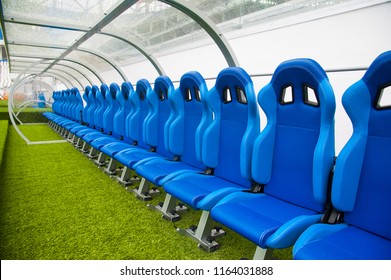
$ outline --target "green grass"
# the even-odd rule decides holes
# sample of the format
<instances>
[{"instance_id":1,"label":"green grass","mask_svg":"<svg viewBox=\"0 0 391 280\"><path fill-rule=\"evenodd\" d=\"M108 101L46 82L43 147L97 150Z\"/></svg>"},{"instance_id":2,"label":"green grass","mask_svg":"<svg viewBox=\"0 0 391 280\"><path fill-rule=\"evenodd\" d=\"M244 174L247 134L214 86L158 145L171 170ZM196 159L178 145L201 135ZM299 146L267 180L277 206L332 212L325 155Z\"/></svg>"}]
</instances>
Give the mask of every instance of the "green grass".
<instances>
[{"instance_id":1,"label":"green grass","mask_svg":"<svg viewBox=\"0 0 391 280\"><path fill-rule=\"evenodd\" d=\"M8 121L0 120L0 167L1 165L4 151L7 137L8 131Z\"/></svg>"},{"instance_id":2,"label":"green grass","mask_svg":"<svg viewBox=\"0 0 391 280\"><path fill-rule=\"evenodd\" d=\"M128 260L184 259L203 260L252 258L255 251L255 245L232 231L227 230L227 235L220 240L221 248L215 252L208 253L197 248L197 244L189 238L178 234L174 226L185 228L192 224L197 224L201 212L192 210L183 215L183 219L175 224L162 219L160 214L149 209L144 202L136 199L134 195L104 173L83 155L68 143L41 145L27 145L17 134L13 127L9 127L7 144L0 172L0 254L1 260L10 259L22 260L26 259L63 260L75 259L80 260ZM45 126L23 126L22 130L36 141L54 137L51 129ZM275 250L273 257L279 259L290 259L290 249L286 250ZM161 194L151 202L155 205L165 197Z\"/></svg>"}]
</instances>

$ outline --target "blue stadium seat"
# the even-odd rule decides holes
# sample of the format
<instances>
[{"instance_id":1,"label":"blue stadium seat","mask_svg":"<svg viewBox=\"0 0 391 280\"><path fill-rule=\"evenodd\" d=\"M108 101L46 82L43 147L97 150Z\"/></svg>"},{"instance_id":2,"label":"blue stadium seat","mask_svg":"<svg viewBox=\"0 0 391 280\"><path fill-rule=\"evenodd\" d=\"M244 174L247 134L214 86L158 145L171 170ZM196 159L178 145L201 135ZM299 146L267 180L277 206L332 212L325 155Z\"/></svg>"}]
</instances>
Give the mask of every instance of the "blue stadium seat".
<instances>
[{"instance_id":1,"label":"blue stadium seat","mask_svg":"<svg viewBox=\"0 0 391 280\"><path fill-rule=\"evenodd\" d=\"M333 91L325 72L315 61L308 59L295 59L281 63L274 72L271 82L262 89L258 96L258 102L267 116L267 125L255 140L252 157L251 170L252 177L255 183L251 191L237 192L228 195L218 202L211 210L211 215L214 220L226 226L258 245L254 258L269 258L273 248L284 248L292 246L301 233L309 226L320 221L325 209L329 175L332 169L334 157L334 124L335 102Z\"/></svg>"},{"instance_id":2,"label":"blue stadium seat","mask_svg":"<svg viewBox=\"0 0 391 280\"><path fill-rule=\"evenodd\" d=\"M253 144L260 131L260 121L257 104L252 81L250 77L242 68L236 67L223 69L219 74L214 87L208 92L203 100L204 105L214 114L214 120L206 129L202 137L201 159L203 163L210 171L207 175L199 172L183 174L175 177L165 179L163 183L164 190L170 195L190 206L194 209L203 209L203 215L196 231L193 227L186 232L198 241L201 247L209 251L217 249L219 245L214 241L210 240L212 222L209 211L221 198L230 193L250 189L252 184L251 171L251 157ZM215 230L211 236L216 237ZM204 204L199 208L199 202Z\"/></svg>"},{"instance_id":3,"label":"blue stadium seat","mask_svg":"<svg viewBox=\"0 0 391 280\"><path fill-rule=\"evenodd\" d=\"M188 171L201 172L205 169L197 156L197 145L199 141L196 140L203 132L205 126L200 125L200 123L208 124L212 119L212 114L205 111L201 101L201 96L207 93L207 89L205 81L200 73L192 71L184 74L181 78L179 87L172 94L167 97L170 103L171 113L164 127L164 143L166 150L170 151L174 158L150 158L135 163L133 167L142 178L142 182L137 190L137 194L143 198L150 198L150 196L144 197L142 194L149 189L150 182L156 186L160 186L160 181L169 174Z\"/></svg>"},{"instance_id":4,"label":"blue stadium seat","mask_svg":"<svg viewBox=\"0 0 391 280\"><path fill-rule=\"evenodd\" d=\"M293 251L294 259L355 259L368 260L391 259L391 174L390 170L391 162L391 51L388 51L377 57L369 67L361 80L352 85L344 94L342 100L343 105L353 124L353 134L340 152L336 161L332 186L331 202L334 209L335 216L340 218L330 222L326 221L312 226L303 233L296 243Z\"/></svg>"},{"instance_id":5,"label":"blue stadium seat","mask_svg":"<svg viewBox=\"0 0 391 280\"><path fill-rule=\"evenodd\" d=\"M116 145L117 152L113 153L114 160L118 161L125 166L119 179L120 182L126 184L129 177L130 172L133 168L133 164L142 160L154 158L167 158L172 159L173 155L167 150L164 141L164 128L170 115L171 108L168 99L174 92L174 87L168 76L160 76L155 81L153 90L147 90L144 102L147 102L148 110L148 114L143 118L139 120L142 122L138 128L142 130L139 132L145 144L148 145L148 149L144 148L140 149L133 146L123 149L120 145ZM130 129L134 128L134 120L130 120ZM108 147L104 147L101 151L105 151ZM114 144L110 146L112 152ZM108 168L111 168L109 164ZM110 169L107 170L109 173Z\"/></svg>"}]
</instances>

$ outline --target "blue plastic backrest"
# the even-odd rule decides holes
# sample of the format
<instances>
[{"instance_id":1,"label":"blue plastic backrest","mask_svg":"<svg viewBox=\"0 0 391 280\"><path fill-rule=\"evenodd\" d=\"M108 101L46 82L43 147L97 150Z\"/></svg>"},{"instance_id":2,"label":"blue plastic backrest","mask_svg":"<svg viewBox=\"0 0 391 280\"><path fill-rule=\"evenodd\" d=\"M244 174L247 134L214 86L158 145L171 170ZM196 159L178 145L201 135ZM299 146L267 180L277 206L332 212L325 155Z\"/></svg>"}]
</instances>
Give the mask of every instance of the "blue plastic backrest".
<instances>
[{"instance_id":1,"label":"blue plastic backrest","mask_svg":"<svg viewBox=\"0 0 391 280\"><path fill-rule=\"evenodd\" d=\"M329 174L332 168L335 154L334 129L335 97L327 76L321 66L316 62L310 59L293 59L280 64L275 71L270 83L262 88L258 96L258 101L267 117L267 125L255 141L252 165L252 173L255 181L262 184L266 184L265 193L281 199L319 212L323 211L327 196L327 186Z\"/></svg>"},{"instance_id":2,"label":"blue plastic backrest","mask_svg":"<svg viewBox=\"0 0 391 280\"><path fill-rule=\"evenodd\" d=\"M114 87L107 87L107 85L102 85L101 88L101 92L105 91L106 92L105 96L106 98L107 106L105 111L103 115L103 128L105 133L112 134L113 130L114 116L118 109L118 103L116 99L117 91L118 90Z\"/></svg>"},{"instance_id":3,"label":"blue plastic backrest","mask_svg":"<svg viewBox=\"0 0 391 280\"><path fill-rule=\"evenodd\" d=\"M138 146L147 149L151 147L145 143L143 137L143 124L148 114L149 110L148 102L146 97L152 89L149 83L146 79L140 79L136 85L136 89L130 97L131 105L134 109L134 111L129 119L128 126L128 137L134 141L136 141Z\"/></svg>"},{"instance_id":4,"label":"blue plastic backrest","mask_svg":"<svg viewBox=\"0 0 391 280\"><path fill-rule=\"evenodd\" d=\"M65 111L66 101L67 103L66 95L66 91L64 90L62 90L60 96L62 97L60 97L62 102L61 103L60 108L60 112L62 116L66 116Z\"/></svg>"},{"instance_id":5,"label":"blue plastic backrest","mask_svg":"<svg viewBox=\"0 0 391 280\"><path fill-rule=\"evenodd\" d=\"M85 88L85 92L83 96L84 100L86 101L86 105L83 110L83 122L85 122L89 126L91 125L90 112L91 107L93 106L95 101L93 96L92 93L92 89L90 86L86 86Z\"/></svg>"},{"instance_id":6,"label":"blue plastic backrest","mask_svg":"<svg viewBox=\"0 0 391 280\"><path fill-rule=\"evenodd\" d=\"M100 88L97 92L96 90L96 100L98 101L99 107L97 111L96 110L95 121L95 125L97 129L102 130L103 130L104 126L104 112L106 111L107 107L106 94L107 94L109 90L107 86L108 85L102 84Z\"/></svg>"},{"instance_id":7,"label":"blue plastic backrest","mask_svg":"<svg viewBox=\"0 0 391 280\"><path fill-rule=\"evenodd\" d=\"M53 91L52 96L53 101L52 106L52 111L56 113L58 113L58 109L57 109L59 102L58 96L58 92L57 91Z\"/></svg>"},{"instance_id":8,"label":"blue plastic backrest","mask_svg":"<svg viewBox=\"0 0 391 280\"><path fill-rule=\"evenodd\" d=\"M209 125L212 120L212 112L206 108L201 101L207 93L207 87L204 79L199 72L192 71L184 74L181 78L179 87L173 93L169 98L171 109L171 113L169 118L165 127L165 137L170 152L177 156L180 156L182 162L198 168L205 168L200 159L201 147L201 141L204 131Z\"/></svg>"},{"instance_id":9,"label":"blue plastic backrest","mask_svg":"<svg viewBox=\"0 0 391 280\"><path fill-rule=\"evenodd\" d=\"M338 209L345 212L344 221L388 239L391 241L391 128L391 50L377 57L368 68L362 79L357 82L347 89L343 96L343 105L353 124L353 134L339 154L336 163L333 182L332 203Z\"/></svg>"},{"instance_id":10,"label":"blue plastic backrest","mask_svg":"<svg viewBox=\"0 0 391 280\"><path fill-rule=\"evenodd\" d=\"M69 103L68 110L69 118L73 120L75 120L75 108L77 104L75 90L76 89L72 88L70 89L69 90Z\"/></svg>"},{"instance_id":11,"label":"blue plastic backrest","mask_svg":"<svg viewBox=\"0 0 391 280\"><path fill-rule=\"evenodd\" d=\"M66 100L65 111L65 115L69 118L71 118L71 114L72 98L72 94L71 89L67 89L65 90L66 94Z\"/></svg>"},{"instance_id":12,"label":"blue plastic backrest","mask_svg":"<svg viewBox=\"0 0 391 280\"><path fill-rule=\"evenodd\" d=\"M112 83L110 86L110 92L115 92L116 96L115 98L117 103L117 109L114 115L113 120L113 136L119 138L120 138L124 137L125 133L125 101L123 93L120 89L120 88L117 83Z\"/></svg>"},{"instance_id":13,"label":"blue plastic backrest","mask_svg":"<svg viewBox=\"0 0 391 280\"><path fill-rule=\"evenodd\" d=\"M250 77L242 68L236 67L231 67L222 70L217 77L215 85L203 101L210 107L214 114L214 118L213 123L209 126L204 135L203 141L202 158L203 162L206 166L214 168L214 174L232 182L249 187L252 181L251 172L251 160L253 143L260 130L260 121L258 109L252 81Z\"/></svg>"},{"instance_id":14,"label":"blue plastic backrest","mask_svg":"<svg viewBox=\"0 0 391 280\"><path fill-rule=\"evenodd\" d=\"M172 157L172 154L166 149L164 141L164 129L168 119L170 115L171 108L169 103L168 98L174 91L174 87L169 77L165 76L159 76L155 81L154 85L154 89L147 94L147 98L149 105L149 112L147 117L144 123L143 129L144 133L143 134L145 143L152 147L155 147L158 153L167 157Z\"/></svg>"},{"instance_id":15,"label":"blue plastic backrest","mask_svg":"<svg viewBox=\"0 0 391 280\"><path fill-rule=\"evenodd\" d=\"M125 124L124 131L125 129L124 136L124 141L129 142L127 143L132 143L133 141L129 136L130 121L132 116L135 111L133 106L131 102L131 96L134 92L133 85L129 82L123 82L121 86L121 92L123 93L124 103L125 113L124 111Z\"/></svg>"},{"instance_id":16,"label":"blue plastic backrest","mask_svg":"<svg viewBox=\"0 0 391 280\"><path fill-rule=\"evenodd\" d=\"M91 88L91 93L90 95L93 100L93 103L88 113L89 115L89 119L90 123L89 126L93 128L96 126L97 118L97 112L99 108L100 104L99 101L97 97L97 93L99 92L99 88L95 85L94 84Z\"/></svg>"},{"instance_id":17,"label":"blue plastic backrest","mask_svg":"<svg viewBox=\"0 0 391 280\"><path fill-rule=\"evenodd\" d=\"M74 91L76 104L74 107L74 116L76 120L80 123L82 122L82 118L83 106L83 101L79 91L77 88L74 88Z\"/></svg>"},{"instance_id":18,"label":"blue plastic backrest","mask_svg":"<svg viewBox=\"0 0 391 280\"><path fill-rule=\"evenodd\" d=\"M90 109L92 105L90 93L91 93L91 88L90 86L86 86L84 90L83 98L85 103L85 105L83 108L82 117L82 121L87 124L89 124L88 114L88 110Z\"/></svg>"}]
</instances>

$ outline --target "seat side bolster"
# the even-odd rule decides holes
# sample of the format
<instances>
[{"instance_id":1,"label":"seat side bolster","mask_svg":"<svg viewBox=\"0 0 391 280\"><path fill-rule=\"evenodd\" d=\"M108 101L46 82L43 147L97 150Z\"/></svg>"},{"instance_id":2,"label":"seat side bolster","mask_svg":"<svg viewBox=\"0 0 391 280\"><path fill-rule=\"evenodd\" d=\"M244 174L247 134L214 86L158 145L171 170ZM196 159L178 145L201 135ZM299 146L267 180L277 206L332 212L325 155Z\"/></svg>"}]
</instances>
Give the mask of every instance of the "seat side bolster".
<instances>
[{"instance_id":1,"label":"seat side bolster","mask_svg":"<svg viewBox=\"0 0 391 280\"><path fill-rule=\"evenodd\" d=\"M345 224L314 224L305 230L298 239L295 244L293 248L293 256L295 256L299 250L305 246L306 245L314 241L321 239L326 236L334 233L343 229L347 227L347 225Z\"/></svg>"},{"instance_id":2,"label":"seat side bolster","mask_svg":"<svg viewBox=\"0 0 391 280\"><path fill-rule=\"evenodd\" d=\"M222 199L228 195L233 193L240 192L242 192L240 188L231 187L227 187L213 192L208 195L202 199L202 200L197 203L197 208L200 209L204 210L209 211Z\"/></svg>"},{"instance_id":3,"label":"seat side bolster","mask_svg":"<svg viewBox=\"0 0 391 280\"><path fill-rule=\"evenodd\" d=\"M267 240L266 245L273 248L286 248L294 245L296 241L299 237L307 228L316 223L320 222L322 214L317 214L313 215L303 215L292 219L284 224L275 231Z\"/></svg>"}]
</instances>

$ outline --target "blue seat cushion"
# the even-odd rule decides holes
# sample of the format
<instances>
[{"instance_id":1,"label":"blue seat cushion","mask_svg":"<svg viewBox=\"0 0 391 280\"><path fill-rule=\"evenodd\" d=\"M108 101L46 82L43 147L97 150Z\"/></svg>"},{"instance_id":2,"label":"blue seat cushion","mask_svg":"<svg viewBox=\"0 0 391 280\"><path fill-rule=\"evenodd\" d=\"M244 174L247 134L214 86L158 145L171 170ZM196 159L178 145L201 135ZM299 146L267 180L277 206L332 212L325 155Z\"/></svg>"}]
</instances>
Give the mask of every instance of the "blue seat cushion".
<instances>
[{"instance_id":1,"label":"blue seat cushion","mask_svg":"<svg viewBox=\"0 0 391 280\"><path fill-rule=\"evenodd\" d=\"M135 171L149 181L158 186L160 186L160 181L166 176L175 172L180 171L190 170L195 171L201 171L200 169L187 164L180 161L175 161L168 159L162 157L161 159L155 159L139 165L135 169Z\"/></svg>"},{"instance_id":2,"label":"blue seat cushion","mask_svg":"<svg viewBox=\"0 0 391 280\"><path fill-rule=\"evenodd\" d=\"M102 136L90 142L90 145L96 149L99 150L101 150L102 147L108 144L115 142L119 142L122 141L112 136Z\"/></svg>"},{"instance_id":3,"label":"blue seat cushion","mask_svg":"<svg viewBox=\"0 0 391 280\"><path fill-rule=\"evenodd\" d=\"M86 127L87 128L83 129L80 130L75 133L77 137L81 138L85 135L89 133L96 132L98 131L92 128L88 128Z\"/></svg>"},{"instance_id":4,"label":"blue seat cushion","mask_svg":"<svg viewBox=\"0 0 391 280\"><path fill-rule=\"evenodd\" d=\"M139 161L147 158L159 156L159 154L137 146L131 146L131 148L125 149L115 154L114 157L117 161L130 168L133 169L133 165Z\"/></svg>"},{"instance_id":5,"label":"blue seat cushion","mask_svg":"<svg viewBox=\"0 0 391 280\"><path fill-rule=\"evenodd\" d=\"M82 140L90 144L93 141L101 137L108 136L103 133L98 131L93 131L95 132L88 133L84 135L80 138L84 139Z\"/></svg>"},{"instance_id":6,"label":"blue seat cushion","mask_svg":"<svg viewBox=\"0 0 391 280\"><path fill-rule=\"evenodd\" d=\"M382 259L387 260L391 260L391 241L353 226L348 226L340 230L322 238L315 239L306 244L297 251L294 256L295 259L333 260L378 260ZM335 226L333 225L321 225L324 226Z\"/></svg>"},{"instance_id":7,"label":"blue seat cushion","mask_svg":"<svg viewBox=\"0 0 391 280\"><path fill-rule=\"evenodd\" d=\"M211 175L207 175L200 173L186 173L175 178L171 181L164 184L164 190L168 193L172 195L193 208L194 209L198 209L197 205L199 201L200 201L208 195L216 191L226 188L237 188L239 192L242 190L249 189L244 186L239 185L223 179L219 177Z\"/></svg>"},{"instance_id":8,"label":"blue seat cushion","mask_svg":"<svg viewBox=\"0 0 391 280\"><path fill-rule=\"evenodd\" d=\"M265 194L240 193L240 200L235 199L235 193L226 197L211 210L211 214L213 219L219 222L248 239L262 248L266 248L267 239L283 225L288 222L300 216L307 216L316 215L317 213L313 211L284 201Z\"/></svg>"},{"instance_id":9,"label":"blue seat cushion","mask_svg":"<svg viewBox=\"0 0 391 280\"><path fill-rule=\"evenodd\" d=\"M122 151L133 148L137 148L137 146L131 144L123 141L117 141L104 145L101 149L101 151L110 157L113 158L115 154L116 154Z\"/></svg>"}]
</instances>

